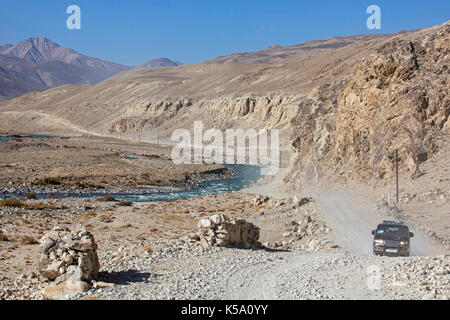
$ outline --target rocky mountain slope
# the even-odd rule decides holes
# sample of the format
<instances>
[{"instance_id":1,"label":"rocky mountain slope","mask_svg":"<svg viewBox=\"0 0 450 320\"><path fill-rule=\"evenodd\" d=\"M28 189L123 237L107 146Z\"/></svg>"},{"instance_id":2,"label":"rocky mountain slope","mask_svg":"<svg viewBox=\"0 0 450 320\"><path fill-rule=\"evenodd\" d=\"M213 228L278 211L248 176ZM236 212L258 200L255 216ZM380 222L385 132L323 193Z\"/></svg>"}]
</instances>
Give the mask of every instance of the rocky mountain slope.
<instances>
[{"instance_id":1,"label":"rocky mountain slope","mask_svg":"<svg viewBox=\"0 0 450 320\"><path fill-rule=\"evenodd\" d=\"M309 41L295 45L287 46L273 45L264 49L252 52L242 52L216 58L209 61L211 63L264 63L280 61L297 58L314 53L318 53L332 49L335 49L345 47L360 42L368 41L374 39L384 39L393 35L388 34L364 34L366 35L349 36L335 37L327 39Z\"/></svg>"},{"instance_id":2,"label":"rocky mountain slope","mask_svg":"<svg viewBox=\"0 0 450 320\"><path fill-rule=\"evenodd\" d=\"M394 175L395 149L399 152L400 168L408 171L413 178L421 174L419 166L434 154L440 146L437 142L439 136L450 132L449 66L450 62L450 22L443 25L404 35L397 36L381 44L369 55L363 58L342 81L335 81L316 88L299 105L299 112L292 122L292 145L295 151L295 155L291 164L291 178L304 183L321 180L326 177L343 178L359 177L364 181L375 181L389 178Z\"/></svg>"},{"instance_id":3,"label":"rocky mountain slope","mask_svg":"<svg viewBox=\"0 0 450 320\"><path fill-rule=\"evenodd\" d=\"M71 83L72 84L84 83L87 84L95 84L115 74L131 68L122 65L82 55L71 49L63 47L45 38L31 38L12 45L6 45L0 46L0 99L3 100L23 94L30 91L39 90L44 90L53 87Z\"/></svg>"}]
</instances>

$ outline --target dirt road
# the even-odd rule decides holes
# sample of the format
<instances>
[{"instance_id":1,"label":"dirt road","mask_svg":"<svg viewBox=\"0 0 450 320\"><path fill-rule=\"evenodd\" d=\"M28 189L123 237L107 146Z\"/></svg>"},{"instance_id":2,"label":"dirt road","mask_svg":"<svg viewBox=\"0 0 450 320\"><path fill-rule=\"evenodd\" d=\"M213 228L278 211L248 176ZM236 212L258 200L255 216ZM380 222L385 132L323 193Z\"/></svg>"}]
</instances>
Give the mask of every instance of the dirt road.
<instances>
[{"instance_id":1,"label":"dirt road","mask_svg":"<svg viewBox=\"0 0 450 320\"><path fill-rule=\"evenodd\" d=\"M322 217L329 225L332 229L337 240L344 249L354 254L372 255L372 239L371 230L375 229L377 224L385 220L391 220L396 219L385 212L375 209L375 197L356 195L343 191L341 192L317 193L313 195L317 202L318 209ZM411 256L428 256L443 253L443 250L427 236L421 232L411 227L411 231L414 232L414 236L411 240Z\"/></svg>"},{"instance_id":2,"label":"dirt road","mask_svg":"<svg viewBox=\"0 0 450 320\"><path fill-rule=\"evenodd\" d=\"M282 253L263 263L251 265L229 275L228 284L228 299L235 299L376 299L415 298L419 297L421 290L419 286L411 285L396 281L381 284L381 274L387 269L393 268L398 262L405 263L411 258L383 258L372 256L372 237L371 232L381 220L393 218L374 209L375 202L373 198L342 192L317 193L313 194L317 207L322 217L331 228L336 239L343 249L340 253ZM426 256L442 254L443 250L424 234L416 230L412 229L415 235L411 242L411 256ZM380 282L374 290L373 279ZM395 292L399 287L403 287L403 291ZM403 272L407 275L410 270L406 268ZM390 280L389 273L385 273Z\"/></svg>"},{"instance_id":3,"label":"dirt road","mask_svg":"<svg viewBox=\"0 0 450 320\"><path fill-rule=\"evenodd\" d=\"M308 253L285 253L266 263L245 267L242 271L231 274L228 283L228 298L243 300L262 300L267 299L271 300L318 299L381 299L385 293L381 290L372 290L367 283L368 275L366 271L373 263L370 259L355 261L355 257L338 254Z\"/></svg>"}]
</instances>

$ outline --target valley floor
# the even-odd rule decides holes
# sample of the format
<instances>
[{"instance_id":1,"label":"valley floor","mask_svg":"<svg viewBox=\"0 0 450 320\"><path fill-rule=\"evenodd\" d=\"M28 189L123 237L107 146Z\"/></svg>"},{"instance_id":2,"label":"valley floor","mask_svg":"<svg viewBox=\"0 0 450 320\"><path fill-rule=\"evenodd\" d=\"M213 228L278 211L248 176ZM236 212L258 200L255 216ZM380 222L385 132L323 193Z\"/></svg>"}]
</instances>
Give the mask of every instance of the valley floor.
<instances>
[{"instance_id":1,"label":"valley floor","mask_svg":"<svg viewBox=\"0 0 450 320\"><path fill-rule=\"evenodd\" d=\"M1 228L10 239L0 242L1 297L8 299L42 299L41 290L47 283L39 279L37 267L40 256L38 243L24 239L23 234L36 239L55 225L74 226L83 222L96 237L101 265L100 281L110 285L96 287L71 299L448 299L450 295L450 257L447 251L434 241L423 235L417 243L421 247L425 245L432 251L415 253L427 255L407 258L374 257L370 253L370 223L339 224L322 214L328 205L344 214L352 214L355 205L345 206L345 202L330 202L319 199L299 206L291 199L268 199L259 205L259 197L241 192L168 202L136 203L131 207L120 207L116 202L104 203L93 200L75 200L63 202L66 206L81 208L79 212L67 212L63 214L33 213L9 215L0 217ZM196 231L198 218L224 212L227 216L244 218L261 228L262 249L250 250L205 247L190 239L189 234ZM309 226L301 236L292 231L293 222L301 222L310 216ZM348 238L342 237L346 225ZM416 241L411 246L416 249Z\"/></svg>"},{"instance_id":2,"label":"valley floor","mask_svg":"<svg viewBox=\"0 0 450 320\"><path fill-rule=\"evenodd\" d=\"M278 175L248 189L228 194L210 195L184 200L144 203L126 203L109 199L76 199L72 198L22 199L16 207L0 206L0 299L42 299L41 289L48 285L37 273L40 253L38 239L55 226L62 225L71 228L83 223L96 238L101 266L100 281L107 284L71 298L76 299L450 299L449 217L447 149L443 149L435 160L442 166L438 184L433 183L438 174L431 163L424 168L424 174L412 183L402 185L402 204L393 206L386 196L389 186L341 188L313 190L303 195L293 195L283 189L283 169ZM3 191L54 191L63 188L111 191L119 189L132 190L159 184L163 187L183 188L186 175L214 171L222 166L202 166L174 167L168 157L168 150L156 148L152 145L125 142L112 137L72 136L62 139L64 132L52 132L58 137L39 140L23 138L0 143L1 175L0 186ZM249 250L203 247L188 236L196 231L199 218L220 213L245 219L259 226L263 247L258 250ZM404 219L416 234L412 241L412 258L375 257L371 255L372 230L382 219ZM45 178L59 177L58 185L47 185ZM313 200L298 204L302 196L311 196ZM140 155L141 159L130 160L123 155Z\"/></svg>"}]
</instances>

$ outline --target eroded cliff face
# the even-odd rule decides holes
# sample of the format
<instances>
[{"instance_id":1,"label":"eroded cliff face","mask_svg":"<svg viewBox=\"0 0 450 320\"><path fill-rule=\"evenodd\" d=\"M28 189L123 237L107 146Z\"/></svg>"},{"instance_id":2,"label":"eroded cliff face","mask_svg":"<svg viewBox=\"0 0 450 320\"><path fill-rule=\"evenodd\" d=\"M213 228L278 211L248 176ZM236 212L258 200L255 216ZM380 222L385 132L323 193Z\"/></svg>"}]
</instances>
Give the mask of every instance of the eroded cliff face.
<instances>
[{"instance_id":1,"label":"eroded cliff face","mask_svg":"<svg viewBox=\"0 0 450 320\"><path fill-rule=\"evenodd\" d=\"M382 180L394 176L395 150L398 150L401 168L408 171L413 179L420 174L420 164L428 159L439 147L436 141L439 135L450 131L449 65L450 59L450 22L440 26L410 34L398 36L386 41L377 48L374 53L360 61L352 72L343 80L318 87L309 94L308 98L300 103L298 113L292 120L291 139L294 152L286 181L302 185L314 183L355 179L366 181Z\"/></svg>"},{"instance_id":2,"label":"eroded cliff face","mask_svg":"<svg viewBox=\"0 0 450 320\"><path fill-rule=\"evenodd\" d=\"M166 98L146 100L145 104L135 104L127 109L126 113L120 113L118 120L113 120L111 125L107 130L111 133L130 134L132 135L139 132L144 133L156 128L161 131L169 131L181 127L190 127L194 121L202 121L206 126L223 130L240 127L245 128L254 126L256 128L281 128L289 125L290 120L296 115L299 98L292 96L264 96L260 97L238 97L206 98Z\"/></svg>"}]
</instances>

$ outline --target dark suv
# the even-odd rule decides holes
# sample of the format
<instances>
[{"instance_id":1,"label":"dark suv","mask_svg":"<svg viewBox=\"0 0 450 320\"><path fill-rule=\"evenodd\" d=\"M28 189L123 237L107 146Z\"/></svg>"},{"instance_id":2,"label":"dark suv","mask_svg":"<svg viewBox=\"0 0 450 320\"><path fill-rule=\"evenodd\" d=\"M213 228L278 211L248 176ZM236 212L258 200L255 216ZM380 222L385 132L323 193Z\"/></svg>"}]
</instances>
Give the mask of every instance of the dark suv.
<instances>
[{"instance_id":1,"label":"dark suv","mask_svg":"<svg viewBox=\"0 0 450 320\"><path fill-rule=\"evenodd\" d=\"M410 238L414 236L407 226L401 222L388 221L385 221L377 226L377 229L372 231L373 236L374 234L373 251L375 255L400 256L410 256Z\"/></svg>"}]
</instances>

